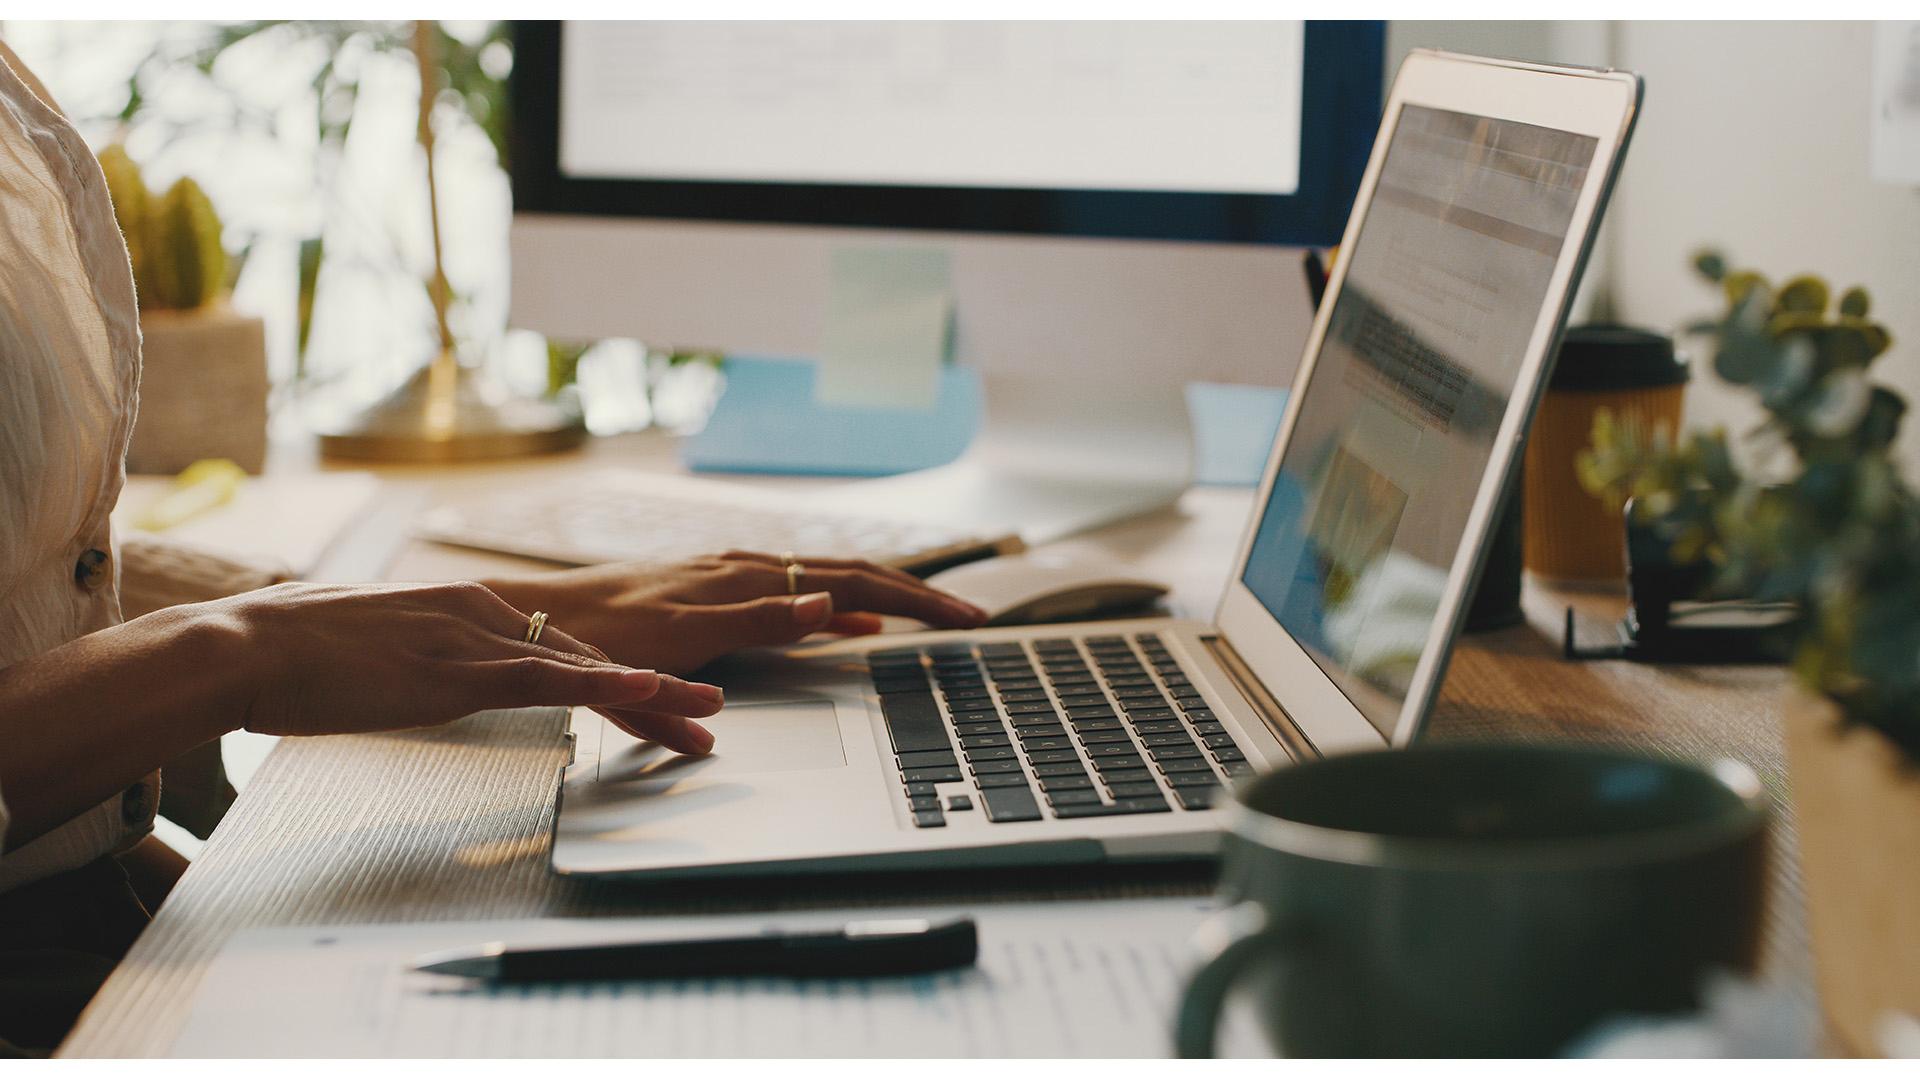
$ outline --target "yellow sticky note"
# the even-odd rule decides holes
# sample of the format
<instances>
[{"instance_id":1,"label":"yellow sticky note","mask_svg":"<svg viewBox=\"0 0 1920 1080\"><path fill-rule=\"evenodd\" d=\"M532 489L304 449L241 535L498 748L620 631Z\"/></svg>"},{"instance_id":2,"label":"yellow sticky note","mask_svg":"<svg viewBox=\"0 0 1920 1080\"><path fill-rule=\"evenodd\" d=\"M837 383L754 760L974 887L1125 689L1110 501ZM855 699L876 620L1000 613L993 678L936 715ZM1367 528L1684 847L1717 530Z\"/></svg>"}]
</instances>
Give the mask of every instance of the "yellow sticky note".
<instances>
[{"instance_id":1,"label":"yellow sticky note","mask_svg":"<svg viewBox=\"0 0 1920 1080\"><path fill-rule=\"evenodd\" d=\"M829 309L814 387L814 401L825 405L931 409L936 401L941 365L949 358L953 309L948 254L940 249L860 247L836 250L832 257Z\"/></svg>"}]
</instances>

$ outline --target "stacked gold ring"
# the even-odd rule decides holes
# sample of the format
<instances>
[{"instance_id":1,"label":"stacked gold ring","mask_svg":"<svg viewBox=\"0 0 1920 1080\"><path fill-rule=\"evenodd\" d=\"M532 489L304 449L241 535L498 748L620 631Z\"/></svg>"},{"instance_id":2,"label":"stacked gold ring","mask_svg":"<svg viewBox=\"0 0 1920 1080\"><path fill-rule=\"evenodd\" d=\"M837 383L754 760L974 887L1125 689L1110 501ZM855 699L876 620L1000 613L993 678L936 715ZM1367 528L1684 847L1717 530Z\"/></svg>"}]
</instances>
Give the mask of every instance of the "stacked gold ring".
<instances>
[{"instance_id":1,"label":"stacked gold ring","mask_svg":"<svg viewBox=\"0 0 1920 1080\"><path fill-rule=\"evenodd\" d=\"M535 611L530 618L523 641L530 644L537 643L549 620L548 614L542 611Z\"/></svg>"},{"instance_id":2,"label":"stacked gold ring","mask_svg":"<svg viewBox=\"0 0 1920 1080\"><path fill-rule=\"evenodd\" d=\"M805 566L797 561L793 552L787 551L782 554L781 558L786 574L788 591L789 595L798 595L799 591L800 580L806 571Z\"/></svg>"}]
</instances>

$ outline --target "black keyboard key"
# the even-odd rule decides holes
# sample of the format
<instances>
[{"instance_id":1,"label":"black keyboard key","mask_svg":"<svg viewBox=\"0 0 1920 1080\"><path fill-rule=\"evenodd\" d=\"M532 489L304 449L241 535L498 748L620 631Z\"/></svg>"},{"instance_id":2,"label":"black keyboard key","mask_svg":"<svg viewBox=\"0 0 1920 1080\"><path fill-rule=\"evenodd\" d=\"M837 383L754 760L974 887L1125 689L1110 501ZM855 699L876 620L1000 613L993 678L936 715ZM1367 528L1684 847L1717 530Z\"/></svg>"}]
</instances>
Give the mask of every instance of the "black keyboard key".
<instances>
[{"instance_id":1,"label":"black keyboard key","mask_svg":"<svg viewBox=\"0 0 1920 1080\"><path fill-rule=\"evenodd\" d=\"M1108 685L1116 688L1137 687L1155 687L1154 681L1149 676L1142 675L1128 675L1115 677L1107 679Z\"/></svg>"},{"instance_id":2,"label":"black keyboard key","mask_svg":"<svg viewBox=\"0 0 1920 1080\"><path fill-rule=\"evenodd\" d=\"M1064 638L1052 638L1033 641L1032 646L1035 652L1058 651L1077 652L1077 646L1072 639Z\"/></svg>"},{"instance_id":3,"label":"black keyboard key","mask_svg":"<svg viewBox=\"0 0 1920 1080\"><path fill-rule=\"evenodd\" d=\"M1128 708L1127 713L1129 720L1136 722L1145 721L1174 719L1176 715L1173 710L1161 707L1145 707L1141 708Z\"/></svg>"},{"instance_id":4,"label":"black keyboard key","mask_svg":"<svg viewBox=\"0 0 1920 1080\"><path fill-rule=\"evenodd\" d=\"M883 695L881 699L882 709L894 749L897 753L946 749L950 746L938 706L929 692L904 695Z\"/></svg>"},{"instance_id":5,"label":"black keyboard key","mask_svg":"<svg viewBox=\"0 0 1920 1080\"><path fill-rule=\"evenodd\" d=\"M1080 758L1076 751L1069 749L1054 749L1052 750L1036 751L1029 754L1029 760L1036 765L1054 764L1066 762L1078 762Z\"/></svg>"},{"instance_id":6,"label":"black keyboard key","mask_svg":"<svg viewBox=\"0 0 1920 1080\"><path fill-rule=\"evenodd\" d=\"M1054 713L1020 715L1010 718L1017 734L1023 735L1037 733L1044 730L1050 733L1056 733L1062 730L1060 717Z\"/></svg>"},{"instance_id":7,"label":"black keyboard key","mask_svg":"<svg viewBox=\"0 0 1920 1080\"><path fill-rule=\"evenodd\" d=\"M983 686L975 686L966 688L943 689L943 694L949 703L950 707L956 710L968 707L958 703L973 701L991 701L991 693Z\"/></svg>"},{"instance_id":8,"label":"black keyboard key","mask_svg":"<svg viewBox=\"0 0 1920 1080\"><path fill-rule=\"evenodd\" d=\"M1109 785L1148 782L1152 782L1153 774L1145 768L1130 768L1114 770L1102 770L1101 779Z\"/></svg>"},{"instance_id":9,"label":"black keyboard key","mask_svg":"<svg viewBox=\"0 0 1920 1080\"><path fill-rule=\"evenodd\" d=\"M1175 694L1176 704L1184 710L1198 709L1206 707L1205 699L1197 695L1187 694Z\"/></svg>"},{"instance_id":10,"label":"black keyboard key","mask_svg":"<svg viewBox=\"0 0 1920 1080\"><path fill-rule=\"evenodd\" d=\"M1255 770L1251 764L1243 760L1222 763L1222 771L1230 778L1239 778L1252 775Z\"/></svg>"},{"instance_id":11,"label":"black keyboard key","mask_svg":"<svg viewBox=\"0 0 1920 1080\"><path fill-rule=\"evenodd\" d=\"M1005 702L1049 701L1047 693L1043 689L1009 690L1003 688L1000 694L1000 699Z\"/></svg>"},{"instance_id":12,"label":"black keyboard key","mask_svg":"<svg viewBox=\"0 0 1920 1080\"><path fill-rule=\"evenodd\" d=\"M1201 751L1189 743L1185 745L1163 746L1149 748L1148 752L1157 762L1175 759L1186 759L1197 758L1201 757Z\"/></svg>"},{"instance_id":13,"label":"black keyboard key","mask_svg":"<svg viewBox=\"0 0 1920 1080\"><path fill-rule=\"evenodd\" d=\"M1235 748L1235 744L1231 735L1224 733L1204 735L1203 740L1210 749L1216 749Z\"/></svg>"},{"instance_id":14,"label":"black keyboard key","mask_svg":"<svg viewBox=\"0 0 1920 1080\"><path fill-rule=\"evenodd\" d=\"M1119 755L1094 757L1092 764L1103 776L1111 772L1130 769L1146 769L1147 762L1136 753L1128 753Z\"/></svg>"},{"instance_id":15,"label":"black keyboard key","mask_svg":"<svg viewBox=\"0 0 1920 1080\"><path fill-rule=\"evenodd\" d=\"M918 678L875 678L874 683L875 691L883 695L918 692L927 690L929 683L923 676Z\"/></svg>"},{"instance_id":16,"label":"black keyboard key","mask_svg":"<svg viewBox=\"0 0 1920 1080\"><path fill-rule=\"evenodd\" d=\"M1204 810L1210 808L1220 793L1217 787L1210 786L1206 787L1180 787L1174 789L1174 796L1184 810Z\"/></svg>"},{"instance_id":17,"label":"black keyboard key","mask_svg":"<svg viewBox=\"0 0 1920 1080\"><path fill-rule=\"evenodd\" d=\"M940 810L942 803L938 795L913 796L908 800L911 811Z\"/></svg>"},{"instance_id":18,"label":"black keyboard key","mask_svg":"<svg viewBox=\"0 0 1920 1080\"><path fill-rule=\"evenodd\" d=\"M994 747L1007 747L1011 745L1011 739L1002 731L996 731L988 733L963 735L959 739L963 749L972 750Z\"/></svg>"},{"instance_id":19,"label":"black keyboard key","mask_svg":"<svg viewBox=\"0 0 1920 1080\"><path fill-rule=\"evenodd\" d=\"M905 752L897 755L902 770L919 768L957 765L958 761L950 749Z\"/></svg>"},{"instance_id":20,"label":"black keyboard key","mask_svg":"<svg viewBox=\"0 0 1920 1080\"><path fill-rule=\"evenodd\" d=\"M1038 701L1025 701L1008 703L1005 707L1005 712L1011 716L1031 714L1052 714L1054 709L1051 703L1045 700Z\"/></svg>"},{"instance_id":21,"label":"black keyboard key","mask_svg":"<svg viewBox=\"0 0 1920 1080\"><path fill-rule=\"evenodd\" d=\"M1008 772L1004 773L992 773L975 776L975 785L982 790L997 787L1026 787L1028 782L1024 774L1019 772Z\"/></svg>"},{"instance_id":22,"label":"black keyboard key","mask_svg":"<svg viewBox=\"0 0 1920 1080\"><path fill-rule=\"evenodd\" d=\"M974 807L969 795L954 795L948 799L946 808L948 812L957 812L970 810Z\"/></svg>"},{"instance_id":23,"label":"black keyboard key","mask_svg":"<svg viewBox=\"0 0 1920 1080\"><path fill-rule=\"evenodd\" d=\"M1040 820L1042 815L1031 790L1023 786L1018 788L1010 787L985 789L982 793L985 810L989 820L996 823Z\"/></svg>"},{"instance_id":24,"label":"black keyboard key","mask_svg":"<svg viewBox=\"0 0 1920 1080\"><path fill-rule=\"evenodd\" d=\"M1026 690L1039 690L1044 689L1043 683L1038 678L1008 678L996 680L995 685L1003 690L1013 691Z\"/></svg>"},{"instance_id":25,"label":"black keyboard key","mask_svg":"<svg viewBox=\"0 0 1920 1080\"><path fill-rule=\"evenodd\" d=\"M1062 735L1060 736L1039 736L1030 738L1022 737L1022 746L1030 753L1045 751L1072 750L1076 744L1070 739Z\"/></svg>"},{"instance_id":26,"label":"black keyboard key","mask_svg":"<svg viewBox=\"0 0 1920 1080\"><path fill-rule=\"evenodd\" d=\"M1124 730L1125 725L1116 717L1110 716L1071 718L1069 722L1075 731L1082 733Z\"/></svg>"},{"instance_id":27,"label":"black keyboard key","mask_svg":"<svg viewBox=\"0 0 1920 1080\"><path fill-rule=\"evenodd\" d=\"M992 720L956 722L955 729L962 736L973 736L1004 735L1006 730L1005 725L996 717Z\"/></svg>"},{"instance_id":28,"label":"black keyboard key","mask_svg":"<svg viewBox=\"0 0 1920 1080\"><path fill-rule=\"evenodd\" d=\"M1175 731L1143 735L1141 739L1142 744L1148 748L1181 746L1190 747L1194 745L1192 738L1185 731Z\"/></svg>"},{"instance_id":29,"label":"black keyboard key","mask_svg":"<svg viewBox=\"0 0 1920 1080\"><path fill-rule=\"evenodd\" d=\"M1016 735L1022 742L1034 738L1065 738L1066 730L1057 723L1046 724L1027 726L1023 725L1016 728Z\"/></svg>"},{"instance_id":30,"label":"black keyboard key","mask_svg":"<svg viewBox=\"0 0 1920 1080\"><path fill-rule=\"evenodd\" d=\"M1124 705L1130 702L1148 702L1162 706L1167 706L1167 700L1156 687L1147 686L1145 687L1128 687L1117 690L1114 696Z\"/></svg>"},{"instance_id":31,"label":"black keyboard key","mask_svg":"<svg viewBox=\"0 0 1920 1080\"><path fill-rule=\"evenodd\" d=\"M1213 755L1215 759L1224 763L1245 761L1245 754L1235 746L1226 746L1213 749Z\"/></svg>"},{"instance_id":32,"label":"black keyboard key","mask_svg":"<svg viewBox=\"0 0 1920 1080\"><path fill-rule=\"evenodd\" d=\"M1224 725L1217 721L1201 721L1193 724L1193 730L1202 735L1223 734L1226 730Z\"/></svg>"},{"instance_id":33,"label":"black keyboard key","mask_svg":"<svg viewBox=\"0 0 1920 1080\"><path fill-rule=\"evenodd\" d=\"M1076 730L1080 735L1081 741L1090 746L1108 743L1121 743L1130 741L1128 734L1116 726L1114 728L1090 731L1076 726Z\"/></svg>"},{"instance_id":34,"label":"black keyboard key","mask_svg":"<svg viewBox=\"0 0 1920 1080\"><path fill-rule=\"evenodd\" d=\"M964 751L970 764L987 761L1016 760L1017 752L1009 745L975 748Z\"/></svg>"},{"instance_id":35,"label":"black keyboard key","mask_svg":"<svg viewBox=\"0 0 1920 1080\"><path fill-rule=\"evenodd\" d=\"M936 787L933 783L918 782L905 785L906 793L910 798L936 794Z\"/></svg>"},{"instance_id":36,"label":"black keyboard key","mask_svg":"<svg viewBox=\"0 0 1920 1080\"><path fill-rule=\"evenodd\" d=\"M991 722L997 724L1001 723L1001 717L997 710L988 707L957 710L954 716L954 724L960 725Z\"/></svg>"},{"instance_id":37,"label":"black keyboard key","mask_svg":"<svg viewBox=\"0 0 1920 1080\"><path fill-rule=\"evenodd\" d=\"M1098 759L1102 758L1126 756L1135 756L1135 751L1130 743L1116 743L1112 744L1103 744L1089 748L1089 754Z\"/></svg>"},{"instance_id":38,"label":"black keyboard key","mask_svg":"<svg viewBox=\"0 0 1920 1080\"><path fill-rule=\"evenodd\" d=\"M1163 798L1157 796L1150 798L1145 797L1122 799L1112 804L1087 805L1056 808L1056 816L1063 819L1089 817L1123 815L1140 813L1169 812L1170 808Z\"/></svg>"},{"instance_id":39,"label":"black keyboard key","mask_svg":"<svg viewBox=\"0 0 1920 1080\"><path fill-rule=\"evenodd\" d=\"M1213 710L1202 708L1186 710L1186 716L1190 721L1199 722L1218 720Z\"/></svg>"},{"instance_id":40,"label":"black keyboard key","mask_svg":"<svg viewBox=\"0 0 1920 1080\"><path fill-rule=\"evenodd\" d=\"M1055 807L1099 804L1102 800L1101 795L1096 791L1089 789L1069 789L1065 790L1051 790L1047 792L1048 801Z\"/></svg>"},{"instance_id":41,"label":"black keyboard key","mask_svg":"<svg viewBox=\"0 0 1920 1080\"><path fill-rule=\"evenodd\" d=\"M1159 786L1150 780L1145 781L1132 781L1120 783L1111 783L1107 786L1116 798L1144 797L1159 794Z\"/></svg>"},{"instance_id":42,"label":"black keyboard key","mask_svg":"<svg viewBox=\"0 0 1920 1080\"><path fill-rule=\"evenodd\" d=\"M921 655L921 650L915 646L902 648L877 650L865 654L868 663L903 663L910 662L918 665Z\"/></svg>"},{"instance_id":43,"label":"black keyboard key","mask_svg":"<svg viewBox=\"0 0 1920 1080\"><path fill-rule=\"evenodd\" d=\"M1070 710L1091 707L1103 707L1108 704L1108 700L1104 694L1095 693L1085 694L1063 694L1060 699L1061 706Z\"/></svg>"},{"instance_id":44,"label":"black keyboard key","mask_svg":"<svg viewBox=\"0 0 1920 1080\"><path fill-rule=\"evenodd\" d=\"M1047 776L1039 778L1039 786L1046 792L1092 789L1094 785L1092 779L1084 771L1076 774L1056 776Z\"/></svg>"},{"instance_id":45,"label":"black keyboard key","mask_svg":"<svg viewBox=\"0 0 1920 1080\"><path fill-rule=\"evenodd\" d=\"M1176 788L1211 787L1219 787L1219 780L1209 771L1207 772L1172 772L1167 774L1167 782L1169 786Z\"/></svg>"},{"instance_id":46,"label":"black keyboard key","mask_svg":"<svg viewBox=\"0 0 1920 1080\"><path fill-rule=\"evenodd\" d=\"M1170 719L1162 719L1138 722L1134 723L1134 730L1143 735L1170 733L1184 733L1187 727L1179 721Z\"/></svg>"},{"instance_id":47,"label":"black keyboard key","mask_svg":"<svg viewBox=\"0 0 1920 1080\"><path fill-rule=\"evenodd\" d=\"M991 774L1020 773L1021 769L1018 759L1007 759L970 762L970 767L976 776Z\"/></svg>"},{"instance_id":48,"label":"black keyboard key","mask_svg":"<svg viewBox=\"0 0 1920 1080\"><path fill-rule=\"evenodd\" d=\"M1196 756L1188 758L1164 760L1158 763L1160 770L1170 776L1181 774L1195 774L1212 775L1212 767L1204 757Z\"/></svg>"},{"instance_id":49,"label":"black keyboard key","mask_svg":"<svg viewBox=\"0 0 1920 1080\"><path fill-rule=\"evenodd\" d=\"M977 651L983 657L1025 656L1025 647L1019 642L993 642L977 645Z\"/></svg>"},{"instance_id":50,"label":"black keyboard key","mask_svg":"<svg viewBox=\"0 0 1920 1080\"><path fill-rule=\"evenodd\" d=\"M1071 708L1067 710L1068 720L1077 721L1092 719L1117 719L1117 715L1111 707L1103 706L1096 707Z\"/></svg>"},{"instance_id":51,"label":"black keyboard key","mask_svg":"<svg viewBox=\"0 0 1920 1080\"><path fill-rule=\"evenodd\" d=\"M941 810L937 809L914 811L913 816L914 824L918 827L924 828L935 827L943 827L946 822Z\"/></svg>"},{"instance_id":52,"label":"black keyboard key","mask_svg":"<svg viewBox=\"0 0 1920 1080\"><path fill-rule=\"evenodd\" d=\"M958 765L950 767L915 768L904 770L902 774L903 780L908 783L919 782L929 782L936 783L961 781L964 777Z\"/></svg>"},{"instance_id":53,"label":"black keyboard key","mask_svg":"<svg viewBox=\"0 0 1920 1080\"><path fill-rule=\"evenodd\" d=\"M1070 760L1034 763L1031 769L1035 775L1042 778L1058 776L1085 775L1085 764L1076 757Z\"/></svg>"},{"instance_id":54,"label":"black keyboard key","mask_svg":"<svg viewBox=\"0 0 1920 1080\"><path fill-rule=\"evenodd\" d=\"M970 641L962 641L943 641L927 646L925 651L928 656L936 659L956 657L972 657L976 645Z\"/></svg>"}]
</instances>

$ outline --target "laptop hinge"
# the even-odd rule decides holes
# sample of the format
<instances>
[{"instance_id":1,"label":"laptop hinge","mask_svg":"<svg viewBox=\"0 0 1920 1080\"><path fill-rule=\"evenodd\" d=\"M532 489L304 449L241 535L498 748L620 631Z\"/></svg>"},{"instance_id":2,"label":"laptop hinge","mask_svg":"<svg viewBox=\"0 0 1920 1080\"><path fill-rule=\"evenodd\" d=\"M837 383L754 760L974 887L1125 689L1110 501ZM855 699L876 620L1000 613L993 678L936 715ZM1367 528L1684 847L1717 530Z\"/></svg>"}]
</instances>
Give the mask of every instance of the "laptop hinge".
<instances>
[{"instance_id":1,"label":"laptop hinge","mask_svg":"<svg viewBox=\"0 0 1920 1080\"><path fill-rule=\"evenodd\" d=\"M1293 760L1299 762L1314 759L1321 756L1310 740L1227 641L1219 635L1206 635L1199 639L1220 664L1243 697Z\"/></svg>"}]
</instances>

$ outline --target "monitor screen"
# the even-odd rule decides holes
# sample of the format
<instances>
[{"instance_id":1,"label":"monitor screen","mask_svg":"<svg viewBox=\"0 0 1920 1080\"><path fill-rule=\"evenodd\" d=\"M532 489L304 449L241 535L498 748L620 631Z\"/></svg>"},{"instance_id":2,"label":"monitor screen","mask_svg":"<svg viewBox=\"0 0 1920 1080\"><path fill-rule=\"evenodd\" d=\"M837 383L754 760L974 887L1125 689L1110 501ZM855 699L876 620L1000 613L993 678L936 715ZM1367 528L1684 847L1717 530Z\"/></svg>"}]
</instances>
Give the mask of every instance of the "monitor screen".
<instances>
[{"instance_id":1,"label":"monitor screen","mask_svg":"<svg viewBox=\"0 0 1920 1080\"><path fill-rule=\"evenodd\" d=\"M1590 136L1408 104L1403 107L1356 243L1340 256L1349 263L1245 566L1242 582L1382 734L1391 737L1416 668L1431 637L1448 576L1461 554L1466 526L1534 330L1597 143Z\"/></svg>"},{"instance_id":2,"label":"monitor screen","mask_svg":"<svg viewBox=\"0 0 1920 1080\"><path fill-rule=\"evenodd\" d=\"M1298 186L1304 25L1299 22L738 22L567 23L563 25L559 158L565 175L586 178L1267 194L1290 195Z\"/></svg>"},{"instance_id":3,"label":"monitor screen","mask_svg":"<svg viewBox=\"0 0 1920 1080\"><path fill-rule=\"evenodd\" d=\"M1377 130L1383 81L1384 23L1363 20L1219 23L995 22L515 22L508 153L516 213L1233 243L1322 245L1338 242Z\"/></svg>"}]
</instances>

